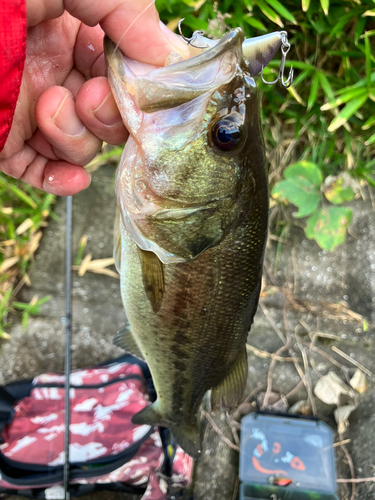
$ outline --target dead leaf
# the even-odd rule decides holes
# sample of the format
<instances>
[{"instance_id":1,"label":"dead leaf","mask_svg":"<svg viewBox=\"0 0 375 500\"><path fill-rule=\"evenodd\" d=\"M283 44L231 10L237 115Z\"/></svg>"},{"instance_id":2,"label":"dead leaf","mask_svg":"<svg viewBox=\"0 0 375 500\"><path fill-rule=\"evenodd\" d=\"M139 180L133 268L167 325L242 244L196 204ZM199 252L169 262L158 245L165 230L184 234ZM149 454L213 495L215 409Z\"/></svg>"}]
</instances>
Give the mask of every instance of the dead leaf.
<instances>
[{"instance_id":1,"label":"dead leaf","mask_svg":"<svg viewBox=\"0 0 375 500\"><path fill-rule=\"evenodd\" d=\"M93 272L93 273L106 275L117 279L120 279L120 275L114 271L105 268L103 269L97 268L99 269L88 269L89 272Z\"/></svg>"},{"instance_id":2,"label":"dead leaf","mask_svg":"<svg viewBox=\"0 0 375 500\"><path fill-rule=\"evenodd\" d=\"M14 257L12 257L5 260L3 262L0 266L0 274L4 273L5 271L9 269L19 261L20 257L18 256Z\"/></svg>"},{"instance_id":3,"label":"dead leaf","mask_svg":"<svg viewBox=\"0 0 375 500\"><path fill-rule=\"evenodd\" d=\"M361 394L368 390L368 381L366 375L359 369L357 369L354 374L352 378L350 380L350 384L355 390Z\"/></svg>"},{"instance_id":4,"label":"dead leaf","mask_svg":"<svg viewBox=\"0 0 375 500\"><path fill-rule=\"evenodd\" d=\"M89 253L82 261L79 267L78 274L79 276L83 276L85 274L89 267L92 257L91 253L90 255Z\"/></svg>"},{"instance_id":5,"label":"dead leaf","mask_svg":"<svg viewBox=\"0 0 375 500\"><path fill-rule=\"evenodd\" d=\"M11 207L1 207L0 211L4 214L7 215L9 215L13 213L13 208Z\"/></svg>"},{"instance_id":6,"label":"dead leaf","mask_svg":"<svg viewBox=\"0 0 375 500\"><path fill-rule=\"evenodd\" d=\"M289 413L291 414L312 415L312 411L308 401L306 400L302 400L297 402L291 407L290 406Z\"/></svg>"},{"instance_id":7,"label":"dead leaf","mask_svg":"<svg viewBox=\"0 0 375 500\"><path fill-rule=\"evenodd\" d=\"M347 428L348 426L349 428L349 417L352 412L352 411L356 409L356 405L347 405L337 408L334 412L334 416L338 426L338 430L339 434L344 433Z\"/></svg>"},{"instance_id":8,"label":"dead leaf","mask_svg":"<svg viewBox=\"0 0 375 500\"><path fill-rule=\"evenodd\" d=\"M9 240L8 240L1 242L1 245L5 247L14 245L16 241L17 240L11 239Z\"/></svg>"},{"instance_id":9,"label":"dead leaf","mask_svg":"<svg viewBox=\"0 0 375 500\"><path fill-rule=\"evenodd\" d=\"M38 301L38 295L34 295L31 300L29 304L30 306L34 306Z\"/></svg>"},{"instance_id":10,"label":"dead leaf","mask_svg":"<svg viewBox=\"0 0 375 500\"><path fill-rule=\"evenodd\" d=\"M347 394L352 395L351 390L338 376L335 372L331 371L328 374L319 379L314 388L314 394L322 401L327 404L332 404L339 405L339 399L341 394Z\"/></svg>"},{"instance_id":11,"label":"dead leaf","mask_svg":"<svg viewBox=\"0 0 375 500\"><path fill-rule=\"evenodd\" d=\"M16 234L19 235L25 232L33 226L33 221L29 218L27 218L18 226L16 230Z\"/></svg>"},{"instance_id":12,"label":"dead leaf","mask_svg":"<svg viewBox=\"0 0 375 500\"><path fill-rule=\"evenodd\" d=\"M29 252L29 256L32 256L34 254L38 247L42 236L42 231L39 231L33 235L29 243L29 247L28 250Z\"/></svg>"},{"instance_id":13,"label":"dead leaf","mask_svg":"<svg viewBox=\"0 0 375 500\"><path fill-rule=\"evenodd\" d=\"M114 258L102 258L104 259L100 259L92 260L89 265L90 270L96 269L100 269L108 267L115 264L115 262Z\"/></svg>"}]
</instances>

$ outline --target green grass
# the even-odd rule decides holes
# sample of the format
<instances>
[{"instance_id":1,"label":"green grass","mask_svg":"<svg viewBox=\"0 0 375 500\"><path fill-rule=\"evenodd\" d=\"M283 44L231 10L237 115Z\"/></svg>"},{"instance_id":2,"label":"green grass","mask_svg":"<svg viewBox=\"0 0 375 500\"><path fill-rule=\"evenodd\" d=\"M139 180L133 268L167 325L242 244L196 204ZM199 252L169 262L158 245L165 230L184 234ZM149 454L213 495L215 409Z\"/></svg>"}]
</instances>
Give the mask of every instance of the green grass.
<instances>
[{"instance_id":1,"label":"green grass","mask_svg":"<svg viewBox=\"0 0 375 500\"><path fill-rule=\"evenodd\" d=\"M35 296L29 305L14 301L15 297L21 286L29 284L29 279L27 273L42 236L41 229L47 225L47 219L51 214L51 206L55 200L54 196L35 189L25 184L10 178L0 172L0 338L8 338L7 330L10 317L17 310L22 311L22 323L25 328L29 314L38 314L39 308L48 298L39 299Z\"/></svg>"}]
</instances>

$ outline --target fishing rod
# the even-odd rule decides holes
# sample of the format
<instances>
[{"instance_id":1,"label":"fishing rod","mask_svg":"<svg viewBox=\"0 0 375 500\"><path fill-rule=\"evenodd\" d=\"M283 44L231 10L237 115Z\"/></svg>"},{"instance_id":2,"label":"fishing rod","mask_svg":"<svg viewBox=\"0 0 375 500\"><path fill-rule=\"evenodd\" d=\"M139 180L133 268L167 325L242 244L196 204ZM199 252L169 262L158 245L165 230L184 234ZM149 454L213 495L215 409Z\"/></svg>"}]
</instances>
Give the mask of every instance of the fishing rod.
<instances>
[{"instance_id":1,"label":"fishing rod","mask_svg":"<svg viewBox=\"0 0 375 500\"><path fill-rule=\"evenodd\" d=\"M70 478L70 454L69 450L70 440L70 383L71 361L72 318L72 255L72 196L66 197L66 243L65 266L65 355L65 416L64 421L65 425L64 444L64 481L63 483L65 500L70 500L69 482Z\"/></svg>"}]
</instances>

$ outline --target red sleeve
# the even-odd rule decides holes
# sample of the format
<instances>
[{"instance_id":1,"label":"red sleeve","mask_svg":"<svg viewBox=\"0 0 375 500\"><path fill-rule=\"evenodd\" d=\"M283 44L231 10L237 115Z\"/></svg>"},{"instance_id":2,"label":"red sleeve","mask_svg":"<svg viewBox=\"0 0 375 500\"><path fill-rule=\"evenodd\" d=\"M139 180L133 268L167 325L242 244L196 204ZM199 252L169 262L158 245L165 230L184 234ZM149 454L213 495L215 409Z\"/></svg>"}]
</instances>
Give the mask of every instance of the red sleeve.
<instances>
[{"instance_id":1,"label":"red sleeve","mask_svg":"<svg viewBox=\"0 0 375 500\"><path fill-rule=\"evenodd\" d=\"M11 126L20 88L25 58L26 48L26 11L25 0L0 0L0 151L2 150L8 136Z\"/></svg>"}]
</instances>

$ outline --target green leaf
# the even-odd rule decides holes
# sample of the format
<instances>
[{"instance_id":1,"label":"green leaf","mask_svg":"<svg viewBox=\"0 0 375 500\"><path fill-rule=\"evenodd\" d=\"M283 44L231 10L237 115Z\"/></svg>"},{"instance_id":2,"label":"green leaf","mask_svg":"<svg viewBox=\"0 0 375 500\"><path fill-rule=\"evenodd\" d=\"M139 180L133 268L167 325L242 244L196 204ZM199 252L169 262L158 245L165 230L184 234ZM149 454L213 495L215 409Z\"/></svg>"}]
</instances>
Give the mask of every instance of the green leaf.
<instances>
[{"instance_id":1,"label":"green leaf","mask_svg":"<svg viewBox=\"0 0 375 500\"><path fill-rule=\"evenodd\" d=\"M313 68L306 70L299 72L299 73L296 78L294 78L293 82L293 86L296 87L301 83L308 77L310 76L312 72L315 72L315 69Z\"/></svg>"},{"instance_id":2,"label":"green leaf","mask_svg":"<svg viewBox=\"0 0 375 500\"><path fill-rule=\"evenodd\" d=\"M368 98L368 94L366 89L364 89L364 95L361 96L354 99L347 104L332 121L328 128L329 133L334 131L346 123L356 111L360 109L367 100Z\"/></svg>"},{"instance_id":3,"label":"green leaf","mask_svg":"<svg viewBox=\"0 0 375 500\"><path fill-rule=\"evenodd\" d=\"M299 210L294 216L298 218L305 217L311 214L318 206L321 199L320 186L322 179L322 174L319 167L313 163L305 162L299 162L290 166L285 170L284 175L286 179L279 182L275 185L272 191L273 198L282 201L287 201L297 206Z\"/></svg>"},{"instance_id":4,"label":"green leaf","mask_svg":"<svg viewBox=\"0 0 375 500\"><path fill-rule=\"evenodd\" d=\"M368 120L361 126L362 130L367 130L372 127L375 123L375 114L371 116L370 116Z\"/></svg>"},{"instance_id":5,"label":"green leaf","mask_svg":"<svg viewBox=\"0 0 375 500\"><path fill-rule=\"evenodd\" d=\"M375 143L375 132L365 143L366 147L367 146L371 145Z\"/></svg>"},{"instance_id":6,"label":"green leaf","mask_svg":"<svg viewBox=\"0 0 375 500\"><path fill-rule=\"evenodd\" d=\"M294 24L298 24L293 15L277 0L266 0L267 3L280 15Z\"/></svg>"},{"instance_id":7,"label":"green leaf","mask_svg":"<svg viewBox=\"0 0 375 500\"><path fill-rule=\"evenodd\" d=\"M334 98L334 94L331 85L329 81L323 72L319 71L317 72L318 76L320 85L322 88L326 96L329 100L333 100Z\"/></svg>"},{"instance_id":8,"label":"green leaf","mask_svg":"<svg viewBox=\"0 0 375 500\"><path fill-rule=\"evenodd\" d=\"M245 15L244 17L243 15L243 20L251 26L255 28L256 29L260 29L258 30L267 32L267 28L263 25L265 24L262 23L253 16L251 15Z\"/></svg>"},{"instance_id":9,"label":"green leaf","mask_svg":"<svg viewBox=\"0 0 375 500\"><path fill-rule=\"evenodd\" d=\"M332 207L325 207L317 211L308 218L305 233L307 238L316 240L319 245L322 249L331 251L344 242L345 238L346 230L352 218L352 211L348 208L330 206Z\"/></svg>"},{"instance_id":10,"label":"green leaf","mask_svg":"<svg viewBox=\"0 0 375 500\"><path fill-rule=\"evenodd\" d=\"M337 22L331 31L329 35L331 37L335 37L336 33L341 34L346 24L352 19L354 14L353 15L352 11L344 15L340 16Z\"/></svg>"},{"instance_id":11,"label":"green leaf","mask_svg":"<svg viewBox=\"0 0 375 500\"><path fill-rule=\"evenodd\" d=\"M302 0L302 10L305 12L309 9L311 0Z\"/></svg>"},{"instance_id":12,"label":"green leaf","mask_svg":"<svg viewBox=\"0 0 375 500\"><path fill-rule=\"evenodd\" d=\"M324 12L327 17L329 10L329 0L320 0L321 5Z\"/></svg>"},{"instance_id":13,"label":"green leaf","mask_svg":"<svg viewBox=\"0 0 375 500\"><path fill-rule=\"evenodd\" d=\"M192 29L195 30L207 30L208 24L207 22L192 16L193 15L187 15L185 18L184 23Z\"/></svg>"},{"instance_id":14,"label":"green leaf","mask_svg":"<svg viewBox=\"0 0 375 500\"><path fill-rule=\"evenodd\" d=\"M18 198L31 207L31 208L36 209L37 205L32 198L22 191L21 189L7 181L4 177L0 177L0 186L2 187L6 187L6 189L10 190Z\"/></svg>"},{"instance_id":15,"label":"green leaf","mask_svg":"<svg viewBox=\"0 0 375 500\"><path fill-rule=\"evenodd\" d=\"M332 109L338 107L338 106L354 99L358 97L363 97L361 96L367 95L367 89L361 88L348 88L346 92L342 92L342 94L338 97L332 101L321 106L321 110L324 111Z\"/></svg>"},{"instance_id":16,"label":"green leaf","mask_svg":"<svg viewBox=\"0 0 375 500\"><path fill-rule=\"evenodd\" d=\"M263 0L256 0L256 3L265 16L267 17L273 22L282 28L285 26L281 20L281 19L273 9L268 6L270 5L266 4Z\"/></svg>"},{"instance_id":17,"label":"green leaf","mask_svg":"<svg viewBox=\"0 0 375 500\"><path fill-rule=\"evenodd\" d=\"M365 34L365 47L366 67L366 73L367 85L370 91L371 83L371 51L369 38L368 34Z\"/></svg>"},{"instance_id":18,"label":"green leaf","mask_svg":"<svg viewBox=\"0 0 375 500\"><path fill-rule=\"evenodd\" d=\"M347 201L351 201L354 198L355 194L353 190L350 186L345 185L344 178L340 177L330 185L325 188L324 193L325 196L332 204L337 205L341 204Z\"/></svg>"},{"instance_id":19,"label":"green leaf","mask_svg":"<svg viewBox=\"0 0 375 500\"><path fill-rule=\"evenodd\" d=\"M316 72L312 80L308 102L307 110L309 111L312 108L316 101L318 93L319 85L319 76Z\"/></svg>"},{"instance_id":20,"label":"green leaf","mask_svg":"<svg viewBox=\"0 0 375 500\"><path fill-rule=\"evenodd\" d=\"M314 187L319 188L322 182L323 178L321 170L316 164L311 162L305 161L301 161L293 164L286 168L284 172L285 179L307 179Z\"/></svg>"},{"instance_id":21,"label":"green leaf","mask_svg":"<svg viewBox=\"0 0 375 500\"><path fill-rule=\"evenodd\" d=\"M356 45L364 31L365 23L366 25L367 19L364 17L360 17L362 18L358 19L355 30L355 35L354 40Z\"/></svg>"}]
</instances>

